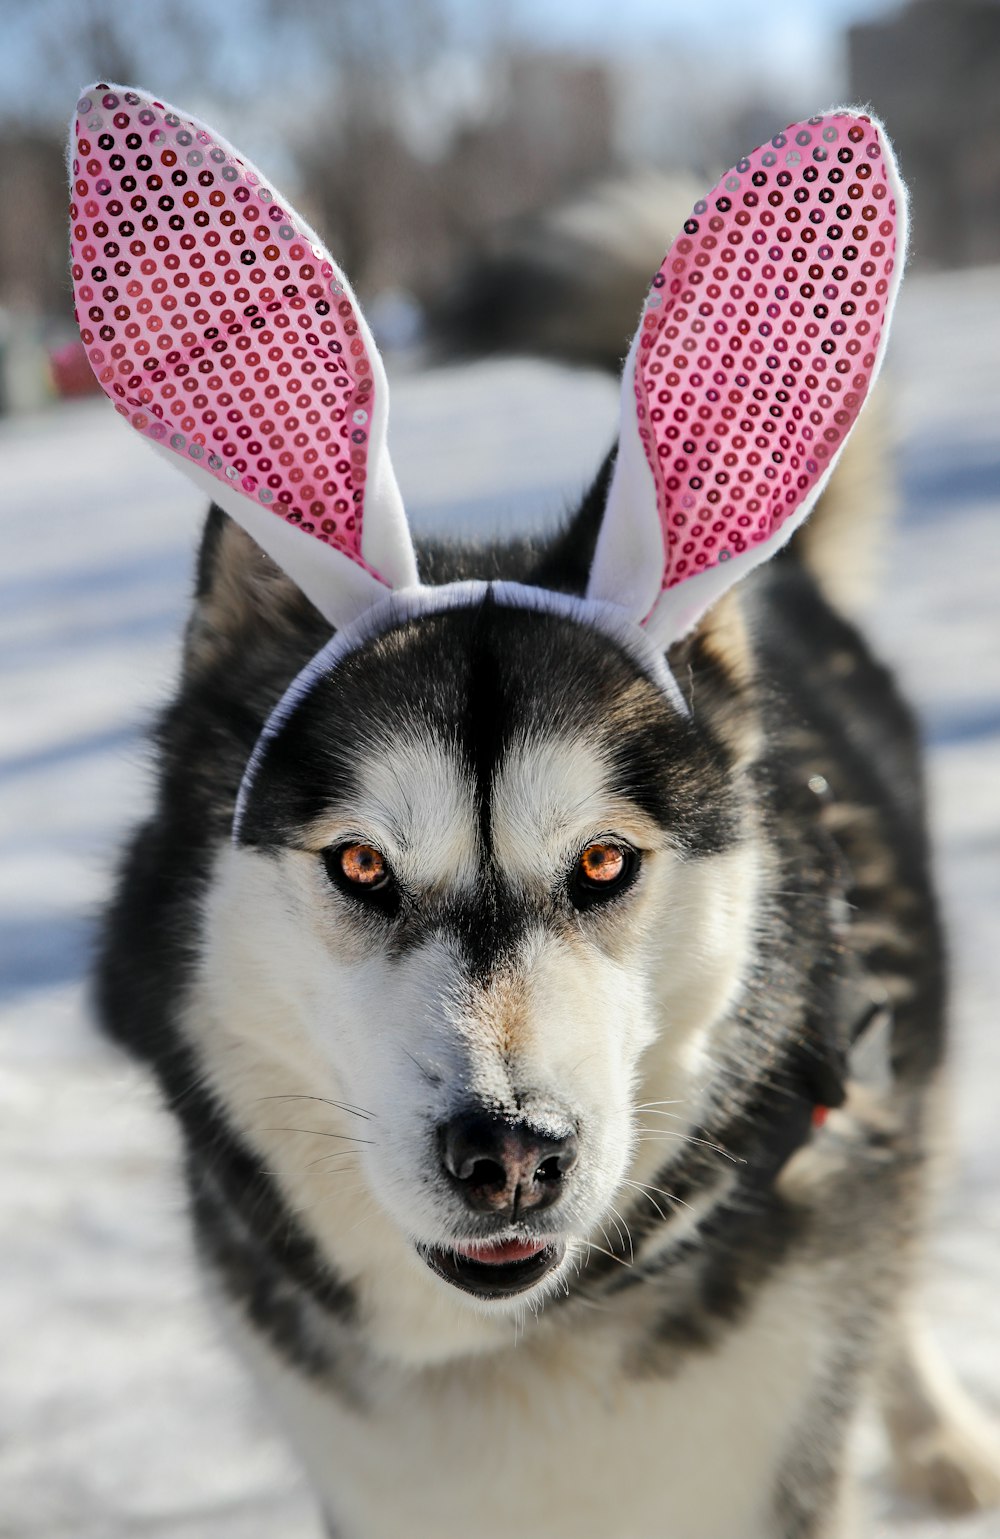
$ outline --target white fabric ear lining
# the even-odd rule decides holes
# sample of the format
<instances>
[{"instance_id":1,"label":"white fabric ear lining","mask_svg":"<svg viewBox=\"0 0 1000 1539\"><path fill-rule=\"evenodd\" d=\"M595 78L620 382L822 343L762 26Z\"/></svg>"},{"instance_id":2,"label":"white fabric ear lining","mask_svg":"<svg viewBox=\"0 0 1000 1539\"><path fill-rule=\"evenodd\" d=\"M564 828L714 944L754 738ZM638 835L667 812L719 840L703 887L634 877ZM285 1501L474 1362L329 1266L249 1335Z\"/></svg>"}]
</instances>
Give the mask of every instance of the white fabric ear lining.
<instances>
[{"instance_id":1,"label":"white fabric ear lining","mask_svg":"<svg viewBox=\"0 0 1000 1539\"><path fill-rule=\"evenodd\" d=\"M367 610L381 602L389 590L386 584L357 562L334 547L324 547L323 559L317 559L308 536L266 508L257 505L243 494L220 482L196 465L184 464L185 473L206 499L212 500L237 522L295 583L326 619L337 629L351 624ZM153 449L172 464L177 464L176 455L163 445L154 443Z\"/></svg>"}]
</instances>

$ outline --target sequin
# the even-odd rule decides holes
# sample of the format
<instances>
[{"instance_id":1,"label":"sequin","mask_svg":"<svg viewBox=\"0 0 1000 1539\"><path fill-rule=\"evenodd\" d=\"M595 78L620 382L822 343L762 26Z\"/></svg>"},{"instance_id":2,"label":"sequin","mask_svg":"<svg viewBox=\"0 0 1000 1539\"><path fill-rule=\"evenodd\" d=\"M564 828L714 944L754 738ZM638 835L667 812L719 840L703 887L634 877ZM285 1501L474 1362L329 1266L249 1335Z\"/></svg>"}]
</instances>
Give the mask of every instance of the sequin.
<instances>
[{"instance_id":1,"label":"sequin","mask_svg":"<svg viewBox=\"0 0 1000 1539\"><path fill-rule=\"evenodd\" d=\"M77 103L71 255L78 321L93 370L115 407L138 430L322 541L360 561L370 425L376 389L354 306L328 253L315 245L274 191L208 130L153 99L131 91L119 96L103 84Z\"/></svg>"},{"instance_id":2,"label":"sequin","mask_svg":"<svg viewBox=\"0 0 1000 1539\"><path fill-rule=\"evenodd\" d=\"M835 114L791 126L730 170L707 199L700 199L653 281L640 332L634 380L640 434L657 489L667 559L664 588L770 540L828 469L861 408L875 367L896 251L894 203L876 130L867 119ZM885 215L876 226L876 204Z\"/></svg>"}]
</instances>

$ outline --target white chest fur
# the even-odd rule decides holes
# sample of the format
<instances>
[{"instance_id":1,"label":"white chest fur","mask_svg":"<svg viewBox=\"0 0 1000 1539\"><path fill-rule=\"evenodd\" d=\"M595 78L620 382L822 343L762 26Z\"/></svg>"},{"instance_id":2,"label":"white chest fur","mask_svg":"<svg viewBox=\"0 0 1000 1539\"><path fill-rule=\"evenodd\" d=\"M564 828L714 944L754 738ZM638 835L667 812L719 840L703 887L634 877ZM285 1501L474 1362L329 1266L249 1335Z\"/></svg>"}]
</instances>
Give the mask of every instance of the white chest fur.
<instances>
[{"instance_id":1,"label":"white chest fur","mask_svg":"<svg viewBox=\"0 0 1000 1539\"><path fill-rule=\"evenodd\" d=\"M611 1305L607 1321L570 1333L553 1316L532 1327L514 1348L432 1369L410 1370L380 1367L366 1386L369 1408L355 1411L290 1371L241 1329L239 1344L265 1387L341 1539L509 1539L513 1533L550 1539L774 1539L770 1510L778 1473L799 1424L817 1363L803 1345L809 1330L802 1289L787 1275L763 1292L753 1313L714 1349L690 1354L669 1378L623 1363L626 1346Z\"/></svg>"}]
</instances>

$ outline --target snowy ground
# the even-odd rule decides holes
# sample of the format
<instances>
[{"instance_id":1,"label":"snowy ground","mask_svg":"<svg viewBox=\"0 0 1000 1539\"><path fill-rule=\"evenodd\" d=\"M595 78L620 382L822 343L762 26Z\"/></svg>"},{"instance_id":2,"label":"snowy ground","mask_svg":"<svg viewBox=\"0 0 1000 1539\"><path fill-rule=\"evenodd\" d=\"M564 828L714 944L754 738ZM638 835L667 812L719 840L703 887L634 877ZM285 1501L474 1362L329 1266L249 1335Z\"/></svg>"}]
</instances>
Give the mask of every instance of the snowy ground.
<instances>
[{"instance_id":1,"label":"snowy ground","mask_svg":"<svg viewBox=\"0 0 1000 1539\"><path fill-rule=\"evenodd\" d=\"M172 678L200 507L186 483L123 428L102 401L0 426L4 479L0 694L0 1255L0 1536L10 1539L316 1539L312 1508L290 1461L213 1333L189 1259L170 1128L143 1082L91 1030L84 981L93 912L103 898L116 845L144 800L143 728ZM1000 1034L995 1027L1000 980L1000 411L1000 272L910 280L893 345L908 509L896 536L884 609L872 621L885 652L900 666L927 725L937 841L954 945L956 980L956 1161L928 1279L928 1302L939 1334L967 1383L1000 1412ZM397 469L414 519L489 521L541 518L582 486L610 437L615 391L608 381L526 364L501 364L399 380L393 406ZM864 1451L880 1539L982 1539L1000 1536L1000 1515L947 1524L894 1502L879 1473L879 1447L868 1439Z\"/></svg>"}]
</instances>

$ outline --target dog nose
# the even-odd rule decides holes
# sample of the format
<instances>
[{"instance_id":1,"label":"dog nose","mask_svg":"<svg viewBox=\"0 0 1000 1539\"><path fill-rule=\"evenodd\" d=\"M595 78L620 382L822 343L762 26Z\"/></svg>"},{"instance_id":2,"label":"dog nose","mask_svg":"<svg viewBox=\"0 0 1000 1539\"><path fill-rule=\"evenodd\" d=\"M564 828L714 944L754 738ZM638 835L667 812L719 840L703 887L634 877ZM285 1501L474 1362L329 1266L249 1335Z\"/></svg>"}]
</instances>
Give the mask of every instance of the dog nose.
<instances>
[{"instance_id":1,"label":"dog nose","mask_svg":"<svg viewBox=\"0 0 1000 1539\"><path fill-rule=\"evenodd\" d=\"M459 1115L441 1128L442 1164L469 1208L480 1213L508 1213L512 1217L526 1210L540 1210L554 1204L561 1194L564 1179L577 1163L578 1149L576 1134L571 1131L555 1135L541 1131L521 1121L512 1121L486 1111L472 1111Z\"/></svg>"}]
</instances>

